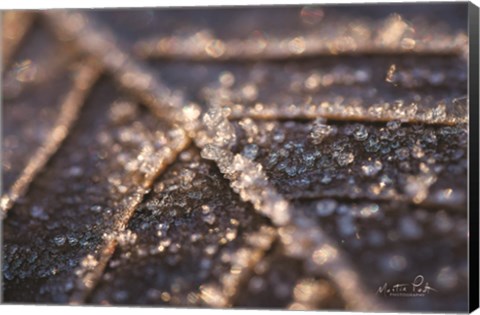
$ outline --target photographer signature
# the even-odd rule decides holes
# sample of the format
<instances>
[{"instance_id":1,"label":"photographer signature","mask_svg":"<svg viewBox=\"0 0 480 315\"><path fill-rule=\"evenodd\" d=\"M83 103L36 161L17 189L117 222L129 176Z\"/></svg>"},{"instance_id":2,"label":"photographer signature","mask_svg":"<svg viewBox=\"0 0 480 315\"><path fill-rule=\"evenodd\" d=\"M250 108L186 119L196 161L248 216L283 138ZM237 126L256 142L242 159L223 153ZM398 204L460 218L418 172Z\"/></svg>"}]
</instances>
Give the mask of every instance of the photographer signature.
<instances>
[{"instance_id":1,"label":"photographer signature","mask_svg":"<svg viewBox=\"0 0 480 315\"><path fill-rule=\"evenodd\" d=\"M417 275L412 283L400 283L389 286L387 282L385 282L382 287L381 285L378 289L376 293L381 294L385 296L402 297L421 297L430 294L430 292L438 292L437 290L430 286L428 282L427 283L422 275Z\"/></svg>"}]
</instances>

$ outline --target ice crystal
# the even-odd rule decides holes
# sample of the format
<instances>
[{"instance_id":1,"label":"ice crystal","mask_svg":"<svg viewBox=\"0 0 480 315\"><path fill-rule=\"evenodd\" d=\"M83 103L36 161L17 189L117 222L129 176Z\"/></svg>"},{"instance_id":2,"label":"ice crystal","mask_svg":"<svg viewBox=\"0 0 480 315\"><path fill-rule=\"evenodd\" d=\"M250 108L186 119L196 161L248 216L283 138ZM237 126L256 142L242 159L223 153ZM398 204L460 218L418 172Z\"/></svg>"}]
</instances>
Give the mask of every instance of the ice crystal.
<instances>
[{"instance_id":1,"label":"ice crystal","mask_svg":"<svg viewBox=\"0 0 480 315\"><path fill-rule=\"evenodd\" d=\"M342 152L338 154L337 159L337 163L341 166L345 166L351 164L354 160L354 155L350 152Z\"/></svg>"},{"instance_id":2,"label":"ice crystal","mask_svg":"<svg viewBox=\"0 0 480 315\"><path fill-rule=\"evenodd\" d=\"M374 160L376 161L370 161L363 165L362 164L362 169L363 173L367 176L374 176L380 172L382 168L383 167L381 162L378 160Z\"/></svg>"},{"instance_id":3,"label":"ice crystal","mask_svg":"<svg viewBox=\"0 0 480 315\"><path fill-rule=\"evenodd\" d=\"M336 128L333 126L327 125L325 120L321 118L314 120L311 130L310 137L312 138L312 142L315 144L321 144L323 140L327 137L336 133Z\"/></svg>"}]
</instances>

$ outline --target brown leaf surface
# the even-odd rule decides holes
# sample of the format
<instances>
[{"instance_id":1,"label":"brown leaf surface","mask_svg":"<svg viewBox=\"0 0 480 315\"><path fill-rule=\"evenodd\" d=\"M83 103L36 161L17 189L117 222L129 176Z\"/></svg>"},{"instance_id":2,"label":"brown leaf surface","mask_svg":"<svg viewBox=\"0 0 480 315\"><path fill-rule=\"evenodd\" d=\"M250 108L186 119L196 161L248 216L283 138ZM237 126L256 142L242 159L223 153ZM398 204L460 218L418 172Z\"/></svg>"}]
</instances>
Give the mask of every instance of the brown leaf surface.
<instances>
[{"instance_id":1,"label":"brown leaf surface","mask_svg":"<svg viewBox=\"0 0 480 315\"><path fill-rule=\"evenodd\" d=\"M400 5L236 8L207 9L62 11L6 14L7 36L14 25L22 25L13 36L3 37L2 51L6 52L3 86L3 164L2 209L6 213L3 222L3 296L6 303L104 304L260 308L440 311L464 311L467 307L467 148L468 128L467 75L468 45L465 4L410 4ZM375 293L380 286L412 282L419 274L436 290L420 298L398 298ZM10 190L24 173L29 174L27 183L14 198ZM78 76L90 67L97 72L82 83ZM55 127L60 128L62 137L55 137ZM37 166L29 172L28 162Z\"/></svg>"}]
</instances>

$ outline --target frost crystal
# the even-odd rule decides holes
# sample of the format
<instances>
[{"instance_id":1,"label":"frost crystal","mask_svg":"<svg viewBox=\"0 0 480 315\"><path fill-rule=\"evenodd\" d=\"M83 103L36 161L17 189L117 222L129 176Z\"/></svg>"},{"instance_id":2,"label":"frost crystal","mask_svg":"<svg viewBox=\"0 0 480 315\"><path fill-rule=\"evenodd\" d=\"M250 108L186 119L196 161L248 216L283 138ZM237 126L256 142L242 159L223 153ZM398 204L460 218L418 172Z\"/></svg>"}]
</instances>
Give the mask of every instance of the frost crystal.
<instances>
[{"instance_id":1,"label":"frost crystal","mask_svg":"<svg viewBox=\"0 0 480 315\"><path fill-rule=\"evenodd\" d=\"M341 152L337 157L337 163L341 166L345 166L351 164L354 160L354 156L352 153L348 152Z\"/></svg>"},{"instance_id":2,"label":"frost crystal","mask_svg":"<svg viewBox=\"0 0 480 315\"><path fill-rule=\"evenodd\" d=\"M321 144L323 140L327 137L336 133L336 128L333 126L327 125L325 120L321 118L319 118L314 121L312 126L311 129L310 137L312 138L312 142L315 144Z\"/></svg>"},{"instance_id":3,"label":"frost crystal","mask_svg":"<svg viewBox=\"0 0 480 315\"><path fill-rule=\"evenodd\" d=\"M381 170L383 166L381 162L378 160L374 160L376 161L368 162L366 164L362 165L362 169L363 173L367 176L374 176Z\"/></svg>"}]
</instances>

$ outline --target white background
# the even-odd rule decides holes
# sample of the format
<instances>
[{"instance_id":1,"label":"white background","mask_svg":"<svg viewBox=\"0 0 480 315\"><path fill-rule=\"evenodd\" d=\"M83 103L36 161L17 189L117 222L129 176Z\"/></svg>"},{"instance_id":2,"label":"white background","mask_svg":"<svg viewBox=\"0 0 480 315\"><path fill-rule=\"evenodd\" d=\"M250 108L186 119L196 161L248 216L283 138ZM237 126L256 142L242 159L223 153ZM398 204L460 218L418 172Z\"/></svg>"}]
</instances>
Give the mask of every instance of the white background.
<instances>
[{"instance_id":1,"label":"white background","mask_svg":"<svg viewBox=\"0 0 480 315\"><path fill-rule=\"evenodd\" d=\"M285 315L316 314L321 313L335 315L355 315L359 313L345 312L315 312L287 311L230 310L194 309L157 308L135 307L111 307L49 306L26 306L0 305L0 315L19 315L25 313L31 315L41 314L58 315L62 314L83 315L104 315L113 314L118 315L155 314L194 315L218 315L222 314L231 315ZM56 0L44 0L40 1L30 0L0 0L0 9L36 9L59 8L91 8L114 7L151 7L188 6L205 6L212 5L217 6L222 5L226 6L231 5L286 4L302 4L300 1L284 0L260 0L256 1L248 0L241 1L237 0L162 0L72 0L63 2ZM342 0L332 1L304 0L303 4L324 3L359 3L398 2L416 2L414 1L400 1L396 0L388 1L371 0L341 1ZM479 6L480 0L473 0L472 2ZM374 313L379 315L384 314L396 314L394 313ZM480 309L473 314L480 315ZM435 0L435 2L449 2L441 0Z\"/></svg>"}]
</instances>

